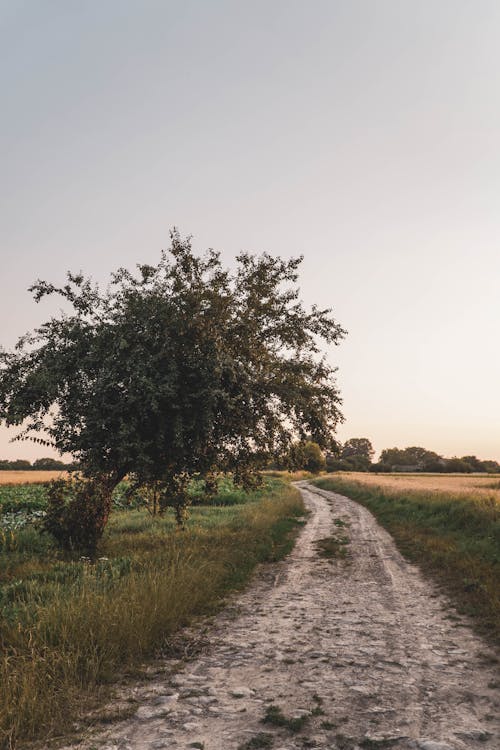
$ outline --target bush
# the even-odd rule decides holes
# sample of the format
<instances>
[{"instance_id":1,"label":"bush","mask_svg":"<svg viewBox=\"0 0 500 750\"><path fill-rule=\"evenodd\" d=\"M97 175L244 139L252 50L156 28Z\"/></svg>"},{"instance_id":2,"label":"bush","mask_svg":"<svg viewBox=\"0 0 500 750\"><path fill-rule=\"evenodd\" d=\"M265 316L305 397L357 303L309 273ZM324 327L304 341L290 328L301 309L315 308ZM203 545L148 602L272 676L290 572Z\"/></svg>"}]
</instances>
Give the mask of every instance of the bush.
<instances>
[{"instance_id":1,"label":"bush","mask_svg":"<svg viewBox=\"0 0 500 750\"><path fill-rule=\"evenodd\" d=\"M111 491L102 481L78 479L56 480L50 483L48 491L47 504L47 512L42 524L43 530L51 534L63 550L79 552L94 557L108 519L111 508Z\"/></svg>"}]
</instances>

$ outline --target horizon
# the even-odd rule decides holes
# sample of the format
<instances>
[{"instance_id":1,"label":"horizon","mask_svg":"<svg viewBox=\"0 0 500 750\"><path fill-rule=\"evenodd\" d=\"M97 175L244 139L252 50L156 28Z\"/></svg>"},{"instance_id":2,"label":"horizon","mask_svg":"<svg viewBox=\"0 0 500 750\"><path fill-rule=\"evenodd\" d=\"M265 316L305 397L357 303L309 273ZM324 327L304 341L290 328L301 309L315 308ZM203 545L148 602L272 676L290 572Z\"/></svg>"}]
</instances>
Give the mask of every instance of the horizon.
<instances>
[{"instance_id":1,"label":"horizon","mask_svg":"<svg viewBox=\"0 0 500 750\"><path fill-rule=\"evenodd\" d=\"M324 352L336 367L346 421L339 428L337 438L369 437L378 453L386 447L423 446L445 457L474 455L483 460L500 460L500 348L496 344L499 321L500 223L497 208L500 180L498 129L500 122L500 6L493 0L407 3L385 0L376 3L318 0L309 6L295 0L235 6L229 0L172 2L121 0L72 6L57 0L49 4L7 3L0 5L1 72L5 101L0 137L4 166L0 205L1 219L0 346L11 350L18 338L57 312L59 305L49 301L36 306L25 289L38 278L61 283L67 270L81 271L103 284L115 268L156 261L174 224L183 235L193 233L195 250L219 249L227 266L241 250L289 257L305 254L298 281L305 304L331 308L348 335L340 345ZM32 444L8 442L15 431L0 427L0 459L58 457L57 453Z\"/></svg>"}]
</instances>

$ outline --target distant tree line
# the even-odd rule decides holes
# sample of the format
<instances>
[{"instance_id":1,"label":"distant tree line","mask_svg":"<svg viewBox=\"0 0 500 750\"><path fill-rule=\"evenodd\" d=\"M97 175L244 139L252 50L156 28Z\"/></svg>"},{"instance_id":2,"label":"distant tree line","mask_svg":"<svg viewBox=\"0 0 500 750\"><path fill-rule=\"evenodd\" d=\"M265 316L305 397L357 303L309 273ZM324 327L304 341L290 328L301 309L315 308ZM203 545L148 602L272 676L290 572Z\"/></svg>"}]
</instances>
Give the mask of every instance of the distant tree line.
<instances>
[{"instance_id":1,"label":"distant tree line","mask_svg":"<svg viewBox=\"0 0 500 750\"><path fill-rule=\"evenodd\" d=\"M397 448L383 449L378 462L373 462L374 451L370 440L366 438L351 438L339 447L337 454L326 454L326 471L416 472L443 473L500 473L500 464L494 460L482 460L472 455L458 457L446 458L434 452L418 446L407 447L403 449Z\"/></svg>"},{"instance_id":2,"label":"distant tree line","mask_svg":"<svg viewBox=\"0 0 500 750\"><path fill-rule=\"evenodd\" d=\"M70 464L53 458L46 457L35 460L33 463L28 460L22 459L12 460L0 460L0 470L15 470L22 471L37 470L35 471L50 470L54 471L61 470L70 470L75 468L74 464Z\"/></svg>"}]
</instances>

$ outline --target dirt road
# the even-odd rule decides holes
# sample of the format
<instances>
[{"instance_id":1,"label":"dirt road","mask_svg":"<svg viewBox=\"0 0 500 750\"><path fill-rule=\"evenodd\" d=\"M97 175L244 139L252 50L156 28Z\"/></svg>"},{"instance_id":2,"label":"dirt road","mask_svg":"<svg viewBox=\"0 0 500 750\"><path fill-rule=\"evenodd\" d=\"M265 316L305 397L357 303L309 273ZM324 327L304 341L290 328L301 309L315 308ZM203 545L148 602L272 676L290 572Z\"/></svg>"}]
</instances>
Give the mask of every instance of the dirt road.
<instances>
[{"instance_id":1,"label":"dirt road","mask_svg":"<svg viewBox=\"0 0 500 750\"><path fill-rule=\"evenodd\" d=\"M166 672L130 694L139 701L136 713L86 744L123 750L202 748L206 750L231 750L270 747L274 750L382 748L433 750L500 749L500 672L491 650L460 620L440 594L398 553L390 536L380 528L367 510L347 498L298 483L310 515L292 554L284 562L263 569L249 588L208 627L206 649L186 663L166 663ZM329 559L319 555L317 541L333 537L325 546L337 556ZM181 669L172 677L167 677L171 667Z\"/></svg>"}]
</instances>

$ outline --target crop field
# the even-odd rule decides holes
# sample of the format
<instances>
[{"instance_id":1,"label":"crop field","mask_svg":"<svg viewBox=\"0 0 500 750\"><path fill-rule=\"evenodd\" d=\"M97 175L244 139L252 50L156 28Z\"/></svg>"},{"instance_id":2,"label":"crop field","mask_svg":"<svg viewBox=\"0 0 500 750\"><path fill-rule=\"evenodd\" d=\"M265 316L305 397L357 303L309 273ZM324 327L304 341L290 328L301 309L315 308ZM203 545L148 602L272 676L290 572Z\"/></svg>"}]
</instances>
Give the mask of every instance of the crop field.
<instances>
[{"instance_id":1,"label":"crop field","mask_svg":"<svg viewBox=\"0 0 500 750\"><path fill-rule=\"evenodd\" d=\"M107 685L119 675L132 674L143 661L156 653L170 649L175 632L194 617L218 610L228 592L242 587L258 562L277 560L290 550L304 509L298 492L278 477L267 477L262 490L246 494L226 480L220 483L218 495L205 505L193 487L193 505L185 532L177 529L172 511L153 517L146 507L124 506L123 494L117 493L115 506L96 561L61 553L48 536L36 528L44 508L46 487L34 484L0 488L0 649L0 748L10 748L23 739L46 739L70 728L78 713L103 699Z\"/></svg>"},{"instance_id":2,"label":"crop field","mask_svg":"<svg viewBox=\"0 0 500 750\"><path fill-rule=\"evenodd\" d=\"M42 483L50 481L57 478L66 476L68 472L58 471L41 471L31 470L27 471L7 470L0 470L0 485L14 485L25 484Z\"/></svg>"},{"instance_id":3,"label":"crop field","mask_svg":"<svg viewBox=\"0 0 500 750\"><path fill-rule=\"evenodd\" d=\"M500 642L500 494L500 477L496 475L481 476L467 475L383 475L356 473L340 473L314 480L318 486L347 496L366 506L392 535L403 554L420 565L423 570L443 586L459 611L472 617L479 630L496 642Z\"/></svg>"},{"instance_id":4,"label":"crop field","mask_svg":"<svg viewBox=\"0 0 500 750\"><path fill-rule=\"evenodd\" d=\"M417 491L426 491L484 497L497 497L500 502L500 474L494 474L485 475L469 474L380 474L357 472L339 472L335 476L345 478L346 480L359 482L364 485L382 487L392 491L408 490Z\"/></svg>"}]
</instances>

